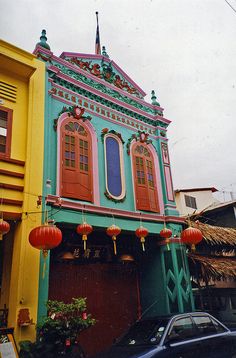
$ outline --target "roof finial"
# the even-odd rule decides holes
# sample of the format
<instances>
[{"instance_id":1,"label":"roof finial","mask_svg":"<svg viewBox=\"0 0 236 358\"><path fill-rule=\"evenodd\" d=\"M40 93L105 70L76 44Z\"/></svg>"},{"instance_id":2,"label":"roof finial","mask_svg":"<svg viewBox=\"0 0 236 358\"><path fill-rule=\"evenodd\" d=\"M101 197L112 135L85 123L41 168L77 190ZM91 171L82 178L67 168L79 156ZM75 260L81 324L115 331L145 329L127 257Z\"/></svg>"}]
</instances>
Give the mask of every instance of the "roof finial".
<instances>
[{"instance_id":1,"label":"roof finial","mask_svg":"<svg viewBox=\"0 0 236 358\"><path fill-rule=\"evenodd\" d=\"M95 54L100 55L101 55L101 48L100 41L99 26L98 17L98 13L96 10L96 15L97 25L96 34L95 49Z\"/></svg>"},{"instance_id":2,"label":"roof finial","mask_svg":"<svg viewBox=\"0 0 236 358\"><path fill-rule=\"evenodd\" d=\"M159 106L161 105L157 102L156 98L157 100L156 94L155 96L155 91L153 90L152 89L151 94L152 105L156 105Z\"/></svg>"},{"instance_id":3,"label":"roof finial","mask_svg":"<svg viewBox=\"0 0 236 358\"><path fill-rule=\"evenodd\" d=\"M42 30L42 33L40 37L40 42L37 43L37 45L45 48L49 50L50 50L50 47L47 43L46 30Z\"/></svg>"},{"instance_id":4,"label":"roof finial","mask_svg":"<svg viewBox=\"0 0 236 358\"><path fill-rule=\"evenodd\" d=\"M109 55L107 54L105 46L102 46L102 55L105 57L109 58Z\"/></svg>"}]
</instances>

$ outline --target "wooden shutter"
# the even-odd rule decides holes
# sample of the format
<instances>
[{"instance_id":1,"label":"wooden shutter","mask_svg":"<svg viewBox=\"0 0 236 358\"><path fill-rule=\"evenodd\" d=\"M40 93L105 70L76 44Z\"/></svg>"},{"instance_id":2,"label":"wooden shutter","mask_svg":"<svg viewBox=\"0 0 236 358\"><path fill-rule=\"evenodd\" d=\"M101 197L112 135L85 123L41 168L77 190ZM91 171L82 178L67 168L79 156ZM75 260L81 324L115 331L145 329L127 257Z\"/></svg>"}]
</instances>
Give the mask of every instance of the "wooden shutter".
<instances>
[{"instance_id":1,"label":"wooden shutter","mask_svg":"<svg viewBox=\"0 0 236 358\"><path fill-rule=\"evenodd\" d=\"M10 109L0 106L0 156L9 158L10 156L11 143L12 131L12 115L13 111Z\"/></svg>"},{"instance_id":2,"label":"wooden shutter","mask_svg":"<svg viewBox=\"0 0 236 358\"><path fill-rule=\"evenodd\" d=\"M150 211L155 212L159 212L158 198L157 189L156 177L155 172L154 161L151 153L148 149L146 143L139 143L134 146L132 151L133 165L133 171L135 191L136 203L136 208L139 210Z\"/></svg>"},{"instance_id":3,"label":"wooden shutter","mask_svg":"<svg viewBox=\"0 0 236 358\"><path fill-rule=\"evenodd\" d=\"M63 124L61 130L61 196L93 202L92 183L92 150L90 133L79 122L74 119L67 119Z\"/></svg>"}]
</instances>

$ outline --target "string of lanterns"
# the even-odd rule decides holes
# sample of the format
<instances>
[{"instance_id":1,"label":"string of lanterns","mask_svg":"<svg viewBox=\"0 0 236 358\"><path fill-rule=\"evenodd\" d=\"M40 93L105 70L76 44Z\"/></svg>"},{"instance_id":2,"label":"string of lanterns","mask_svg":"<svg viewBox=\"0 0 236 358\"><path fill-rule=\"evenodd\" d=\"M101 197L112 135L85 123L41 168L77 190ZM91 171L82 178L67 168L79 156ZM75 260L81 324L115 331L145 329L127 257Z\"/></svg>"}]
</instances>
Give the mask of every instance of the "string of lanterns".
<instances>
[{"instance_id":1,"label":"string of lanterns","mask_svg":"<svg viewBox=\"0 0 236 358\"><path fill-rule=\"evenodd\" d=\"M46 222L45 224L35 228L30 232L29 237L29 242L33 247L37 249L42 250L43 256L45 259L48 255L48 251L56 247L61 243L62 239L62 233L60 229L55 226L52 222ZM203 238L202 234L200 230L194 227L189 226L189 227L181 232L180 238L180 242L191 246L191 250L195 251L195 245L199 243ZM83 223L79 224L76 229L77 233L82 236L84 250L86 252L88 235L93 232L93 227L84 220ZM113 244L114 251L114 255L117 255L117 248L116 244L117 236L121 233L121 229L118 225L113 224L106 229L107 235L111 237ZM143 251L145 251L145 240L149 233L147 228L143 227L140 223L140 225L135 231L135 235L139 238ZM169 245L172 234L172 230L166 227L165 220L163 229L159 233L160 237L164 239L168 249L169 249ZM10 226L7 222L0 218L0 237L9 231Z\"/></svg>"}]
</instances>

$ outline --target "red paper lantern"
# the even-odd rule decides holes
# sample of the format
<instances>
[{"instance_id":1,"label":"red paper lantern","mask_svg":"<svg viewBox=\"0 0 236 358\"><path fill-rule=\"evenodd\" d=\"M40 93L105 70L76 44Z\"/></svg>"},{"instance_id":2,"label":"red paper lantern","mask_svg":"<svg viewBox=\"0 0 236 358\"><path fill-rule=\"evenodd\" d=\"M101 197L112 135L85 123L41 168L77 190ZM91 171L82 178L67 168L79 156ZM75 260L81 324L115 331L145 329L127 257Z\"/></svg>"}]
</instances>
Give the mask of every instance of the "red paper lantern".
<instances>
[{"instance_id":1,"label":"red paper lantern","mask_svg":"<svg viewBox=\"0 0 236 358\"><path fill-rule=\"evenodd\" d=\"M62 234L61 230L54 225L45 224L45 225L40 226L35 228L30 232L29 237L29 241L30 243L33 247L43 251L43 254L46 258L48 250L52 249L56 247L61 243L62 239Z\"/></svg>"},{"instance_id":2,"label":"red paper lantern","mask_svg":"<svg viewBox=\"0 0 236 358\"><path fill-rule=\"evenodd\" d=\"M93 227L89 224L85 222L81 223L83 224L78 225L76 230L78 234L82 235L82 239L84 243L84 250L86 250L86 246L87 236L88 235L93 231Z\"/></svg>"},{"instance_id":3,"label":"red paper lantern","mask_svg":"<svg viewBox=\"0 0 236 358\"><path fill-rule=\"evenodd\" d=\"M0 240L2 240L2 236L7 233L8 233L9 229L10 231L10 226L8 222L7 222L2 219L0 221Z\"/></svg>"},{"instance_id":4,"label":"red paper lantern","mask_svg":"<svg viewBox=\"0 0 236 358\"><path fill-rule=\"evenodd\" d=\"M117 255L116 242L116 237L120 234L121 230L119 227L113 224L114 225L109 226L106 231L107 235L111 236L112 238L114 249L114 254Z\"/></svg>"},{"instance_id":5,"label":"red paper lantern","mask_svg":"<svg viewBox=\"0 0 236 358\"><path fill-rule=\"evenodd\" d=\"M195 245L199 243L203 238L203 236L200 230L196 228L190 227L188 227L188 228L183 231L182 230L181 237L181 241L185 244L191 245L191 248L194 252L195 250Z\"/></svg>"},{"instance_id":6,"label":"red paper lantern","mask_svg":"<svg viewBox=\"0 0 236 358\"><path fill-rule=\"evenodd\" d=\"M166 245L167 243L167 248L169 251L169 246L170 238L172 235L172 230L171 230L167 228L166 227L164 223L164 227L160 232L160 236L165 239Z\"/></svg>"},{"instance_id":7,"label":"red paper lantern","mask_svg":"<svg viewBox=\"0 0 236 358\"><path fill-rule=\"evenodd\" d=\"M172 235L172 230L169 229L165 227L160 231L160 235L162 238L169 239Z\"/></svg>"},{"instance_id":8,"label":"red paper lantern","mask_svg":"<svg viewBox=\"0 0 236 358\"><path fill-rule=\"evenodd\" d=\"M148 234L149 233L147 229L145 227L141 226L137 229L136 229L135 233L138 238L140 238L140 243L141 241L143 251L145 251L145 238Z\"/></svg>"}]
</instances>

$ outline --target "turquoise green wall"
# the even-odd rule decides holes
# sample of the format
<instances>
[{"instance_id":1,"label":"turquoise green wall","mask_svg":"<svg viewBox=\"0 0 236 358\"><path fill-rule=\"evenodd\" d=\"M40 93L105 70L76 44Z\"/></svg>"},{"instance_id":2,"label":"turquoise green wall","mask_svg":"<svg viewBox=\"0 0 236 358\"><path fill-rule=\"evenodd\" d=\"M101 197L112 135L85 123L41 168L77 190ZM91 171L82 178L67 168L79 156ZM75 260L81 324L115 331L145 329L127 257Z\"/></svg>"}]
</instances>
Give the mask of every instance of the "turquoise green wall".
<instances>
[{"instance_id":1,"label":"turquoise green wall","mask_svg":"<svg viewBox=\"0 0 236 358\"><path fill-rule=\"evenodd\" d=\"M140 265L139 272L140 282L140 286L142 313L143 317L149 317L153 316L166 314L168 313L166 301L165 288L165 282L163 278L163 273L161 261L161 252L160 247L158 247L152 251Z\"/></svg>"},{"instance_id":2,"label":"turquoise green wall","mask_svg":"<svg viewBox=\"0 0 236 358\"><path fill-rule=\"evenodd\" d=\"M135 210L131 168L131 158L127 153L126 144L135 132L130 129L105 120L93 114L91 123L97 135L99 175L100 205L106 207L113 209L127 210L132 212ZM156 244L152 252L147 255L145 262L140 263L140 276L141 300L143 311L147 310L147 315L162 314L170 312L170 302L171 298L167 293L167 289L168 281L167 277L173 270L175 288L178 292L178 308L182 310L184 297L180 275L181 263L177 263L175 244L171 247L172 263L167 263L164 247L160 247ZM104 144L101 137L103 127L116 131L121 134L124 141L124 160L126 191L126 198L124 202L116 203L107 199L104 194L105 188ZM54 121L58 116L64 106L69 107L62 102L53 98L52 96L46 96L45 117L45 149L44 172L44 187L43 192L44 198L49 194L56 195L57 171L57 133L54 129ZM78 224L82 222L82 216L81 212L69 210L47 207L44 204L43 209L49 209L49 218L51 217L58 223L67 223ZM49 258L47 260L47 270L44 278L42 278L43 263L45 259L41 258L40 280L39 293L39 305L38 314L39 319L46 314L46 310L45 303L48 297L48 280ZM108 216L100 215L93 213L86 213L86 220L94 227L109 227L112 223L112 215ZM140 224L140 220L128 218L115 218L115 223L123 230L134 232ZM164 200L164 204L175 204L167 200L161 153L160 140L153 140L153 144L158 154L161 176L161 182ZM144 221L143 224L148 230L150 234L158 234L163 227L163 222L159 223L149 222ZM181 225L175 224L170 224L173 234L178 236L181 231ZM177 211L173 208L166 211L169 215L178 215ZM52 88L47 77L46 82L46 94ZM46 179L51 179L51 188L46 185ZM177 271L171 265L180 265Z\"/></svg>"}]
</instances>

